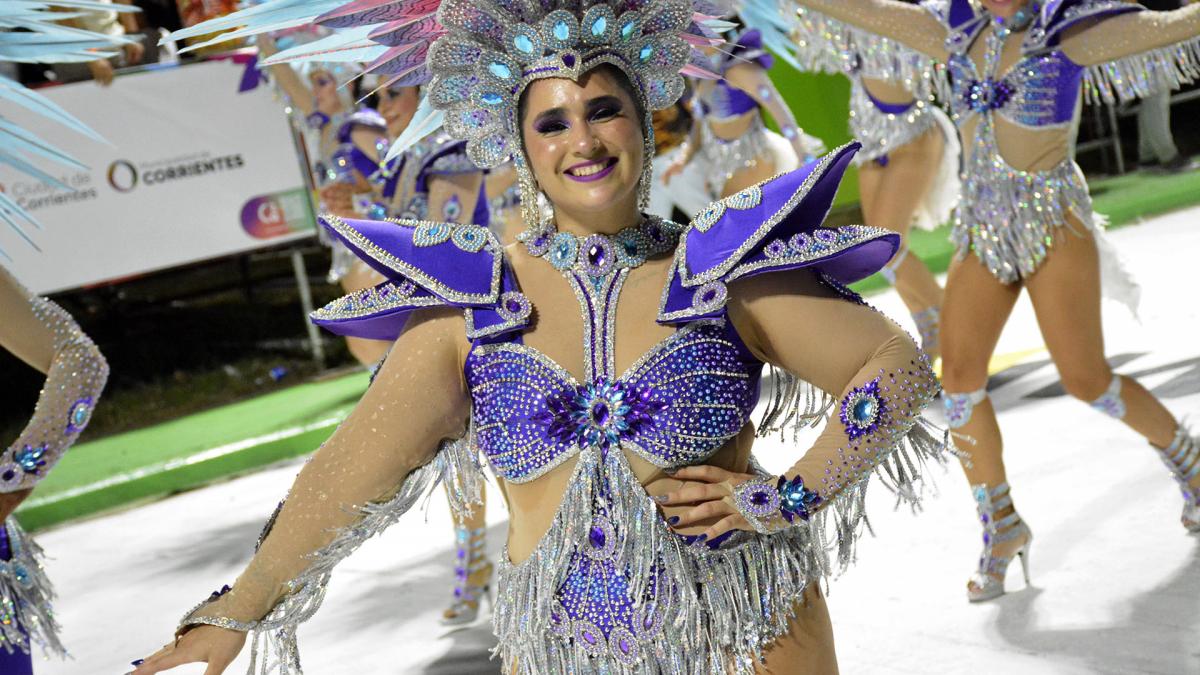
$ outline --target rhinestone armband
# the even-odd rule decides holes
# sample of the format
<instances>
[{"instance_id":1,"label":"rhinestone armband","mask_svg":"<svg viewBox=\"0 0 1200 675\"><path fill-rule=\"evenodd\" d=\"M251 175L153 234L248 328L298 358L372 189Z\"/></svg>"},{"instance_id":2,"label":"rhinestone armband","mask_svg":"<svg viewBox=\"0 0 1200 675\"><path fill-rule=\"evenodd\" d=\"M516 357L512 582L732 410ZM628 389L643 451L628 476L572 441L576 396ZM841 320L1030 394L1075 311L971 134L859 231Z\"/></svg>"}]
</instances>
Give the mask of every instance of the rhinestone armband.
<instances>
[{"instance_id":1,"label":"rhinestone armband","mask_svg":"<svg viewBox=\"0 0 1200 675\"><path fill-rule=\"evenodd\" d=\"M782 529L775 517L780 516L788 524L794 523L796 519L807 521L821 502L821 497L815 492L805 487L803 479L799 476L790 479L780 476L773 485L768 478L751 479L736 486L734 490L735 506L757 532L768 534Z\"/></svg>"},{"instance_id":2,"label":"rhinestone armband","mask_svg":"<svg viewBox=\"0 0 1200 675\"><path fill-rule=\"evenodd\" d=\"M231 590L230 585L225 585L219 590L215 591L206 599L186 614L176 631L176 641L187 632L198 625L209 625L230 630L247 633L256 629L260 625L258 621L242 622L226 617L196 615L206 605L217 600Z\"/></svg>"}]
</instances>

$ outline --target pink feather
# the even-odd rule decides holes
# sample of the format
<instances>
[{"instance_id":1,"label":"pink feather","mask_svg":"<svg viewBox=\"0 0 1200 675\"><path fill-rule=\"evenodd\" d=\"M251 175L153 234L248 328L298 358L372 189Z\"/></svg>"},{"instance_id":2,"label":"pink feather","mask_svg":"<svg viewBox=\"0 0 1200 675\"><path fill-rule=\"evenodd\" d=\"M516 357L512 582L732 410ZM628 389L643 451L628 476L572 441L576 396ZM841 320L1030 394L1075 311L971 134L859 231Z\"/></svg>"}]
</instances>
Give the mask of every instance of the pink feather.
<instances>
[{"instance_id":1,"label":"pink feather","mask_svg":"<svg viewBox=\"0 0 1200 675\"><path fill-rule=\"evenodd\" d=\"M426 16L387 23L371 32L368 37L376 42L389 46L396 46L424 39L442 29L432 14Z\"/></svg>"},{"instance_id":2,"label":"pink feather","mask_svg":"<svg viewBox=\"0 0 1200 675\"><path fill-rule=\"evenodd\" d=\"M720 80L721 76L707 69L703 68L689 62L679 71L681 75L698 79L716 80Z\"/></svg>"},{"instance_id":3,"label":"pink feather","mask_svg":"<svg viewBox=\"0 0 1200 675\"><path fill-rule=\"evenodd\" d=\"M343 28L376 24L435 13L442 0L353 0L316 18L316 22L330 27Z\"/></svg>"}]
</instances>

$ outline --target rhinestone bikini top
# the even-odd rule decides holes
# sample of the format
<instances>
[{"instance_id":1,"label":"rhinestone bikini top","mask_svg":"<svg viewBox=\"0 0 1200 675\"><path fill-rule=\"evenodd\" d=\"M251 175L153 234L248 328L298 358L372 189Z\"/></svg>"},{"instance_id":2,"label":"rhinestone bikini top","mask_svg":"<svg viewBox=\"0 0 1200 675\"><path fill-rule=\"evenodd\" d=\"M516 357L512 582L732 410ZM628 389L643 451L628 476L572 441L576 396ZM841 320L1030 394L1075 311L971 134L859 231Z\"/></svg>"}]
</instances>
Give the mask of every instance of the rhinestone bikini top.
<instances>
[{"instance_id":1,"label":"rhinestone bikini top","mask_svg":"<svg viewBox=\"0 0 1200 675\"><path fill-rule=\"evenodd\" d=\"M845 168L859 144L849 144L822 158L709 206L682 232L660 306L658 322L680 327L623 373L614 372L612 351L616 301L630 267L614 265L601 275L576 264L560 269L578 295L584 322L585 377L579 381L545 355L521 342L533 312L497 240L478 226L418 221L353 221L325 215L321 223L388 279L378 286L348 295L313 313L313 321L339 334L394 340L410 313L425 306L462 307L472 348L463 367L473 403L472 426L475 441L499 476L514 483L532 481L586 448L626 448L660 467L699 463L743 429L755 404L762 365L749 354L724 317L728 283L743 276L810 267L836 288L872 273L892 256L898 244L897 236L885 230L853 225L834 229L821 227ZM652 245L645 237L629 237L629 245ZM649 251L632 251L634 259Z\"/></svg>"},{"instance_id":2,"label":"rhinestone bikini top","mask_svg":"<svg viewBox=\"0 0 1200 675\"><path fill-rule=\"evenodd\" d=\"M922 4L947 27L946 49L950 54L947 64L953 94L949 102L956 121L961 123L975 115L995 112L1009 122L1029 128L1059 127L1071 124L1080 99L1086 68L1073 62L1057 47L1064 31L1083 22L1138 10L1137 5L1116 0L1096 0L1075 3L1049 2L1034 6L1029 25L1022 37L1022 57L1002 73L998 72L1000 53L1009 30L998 23L989 34L982 69L967 54L975 41L994 20L987 12L974 10L966 0L928 0Z\"/></svg>"}]
</instances>

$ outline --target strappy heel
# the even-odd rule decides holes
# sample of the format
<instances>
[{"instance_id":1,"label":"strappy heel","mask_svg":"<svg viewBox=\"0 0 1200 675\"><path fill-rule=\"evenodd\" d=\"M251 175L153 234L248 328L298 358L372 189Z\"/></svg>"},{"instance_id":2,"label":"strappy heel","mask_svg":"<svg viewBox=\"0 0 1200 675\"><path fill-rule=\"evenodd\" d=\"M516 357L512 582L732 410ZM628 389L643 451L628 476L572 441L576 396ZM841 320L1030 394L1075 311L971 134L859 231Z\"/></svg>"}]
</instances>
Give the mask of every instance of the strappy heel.
<instances>
[{"instance_id":1,"label":"strappy heel","mask_svg":"<svg viewBox=\"0 0 1200 675\"><path fill-rule=\"evenodd\" d=\"M984 547L980 557L978 569L968 584L968 599L972 602L981 602L996 598L1004 594L1004 579L1013 557L1019 557L1026 586L1030 586L1029 561L1029 551L1033 536L1029 528L1015 511L999 519L995 518L997 513L1013 505L1007 482L1003 482L990 489L983 483L972 487L980 520L984 528L983 537ZM998 556L992 553L996 544L1022 537L1026 538L1022 546L1009 556Z\"/></svg>"},{"instance_id":2,"label":"strappy heel","mask_svg":"<svg viewBox=\"0 0 1200 675\"><path fill-rule=\"evenodd\" d=\"M1184 499L1181 521L1186 530L1192 533L1200 533L1200 488L1194 488L1189 484L1200 472L1200 437L1191 437L1189 427L1181 424L1171 444L1166 448L1157 450L1163 462L1171 472L1178 484Z\"/></svg>"},{"instance_id":3,"label":"strappy heel","mask_svg":"<svg viewBox=\"0 0 1200 675\"><path fill-rule=\"evenodd\" d=\"M469 624L476 621L484 599L491 601L490 590L490 582L493 566L486 558L485 545L486 530L482 528L471 530L465 527L456 527L456 561L455 570L456 582L453 602L445 611L440 620L441 624L447 626L457 626ZM488 581L482 584L473 584L470 579L482 570L487 570L485 577Z\"/></svg>"}]
</instances>

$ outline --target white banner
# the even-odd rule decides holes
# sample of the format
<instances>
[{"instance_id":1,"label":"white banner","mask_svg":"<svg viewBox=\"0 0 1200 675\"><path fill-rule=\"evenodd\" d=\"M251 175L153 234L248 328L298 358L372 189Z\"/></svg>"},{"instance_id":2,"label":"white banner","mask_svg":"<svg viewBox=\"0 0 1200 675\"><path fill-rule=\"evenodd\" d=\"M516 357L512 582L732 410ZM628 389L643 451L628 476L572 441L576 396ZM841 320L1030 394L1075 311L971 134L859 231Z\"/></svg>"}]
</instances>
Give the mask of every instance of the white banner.
<instances>
[{"instance_id":1,"label":"white banner","mask_svg":"<svg viewBox=\"0 0 1200 675\"><path fill-rule=\"evenodd\" d=\"M76 191L55 189L0 165L0 187L40 221L44 229L27 229L40 252L0 224L0 247L13 261L3 261L33 292L44 293L90 285L277 244L314 234L315 223L300 161L282 104L241 58L143 71L118 77L109 88L86 82L44 89L40 91L100 133L111 145L101 144L8 105L0 113L66 150L90 168L86 171L49 170Z\"/></svg>"}]
</instances>

